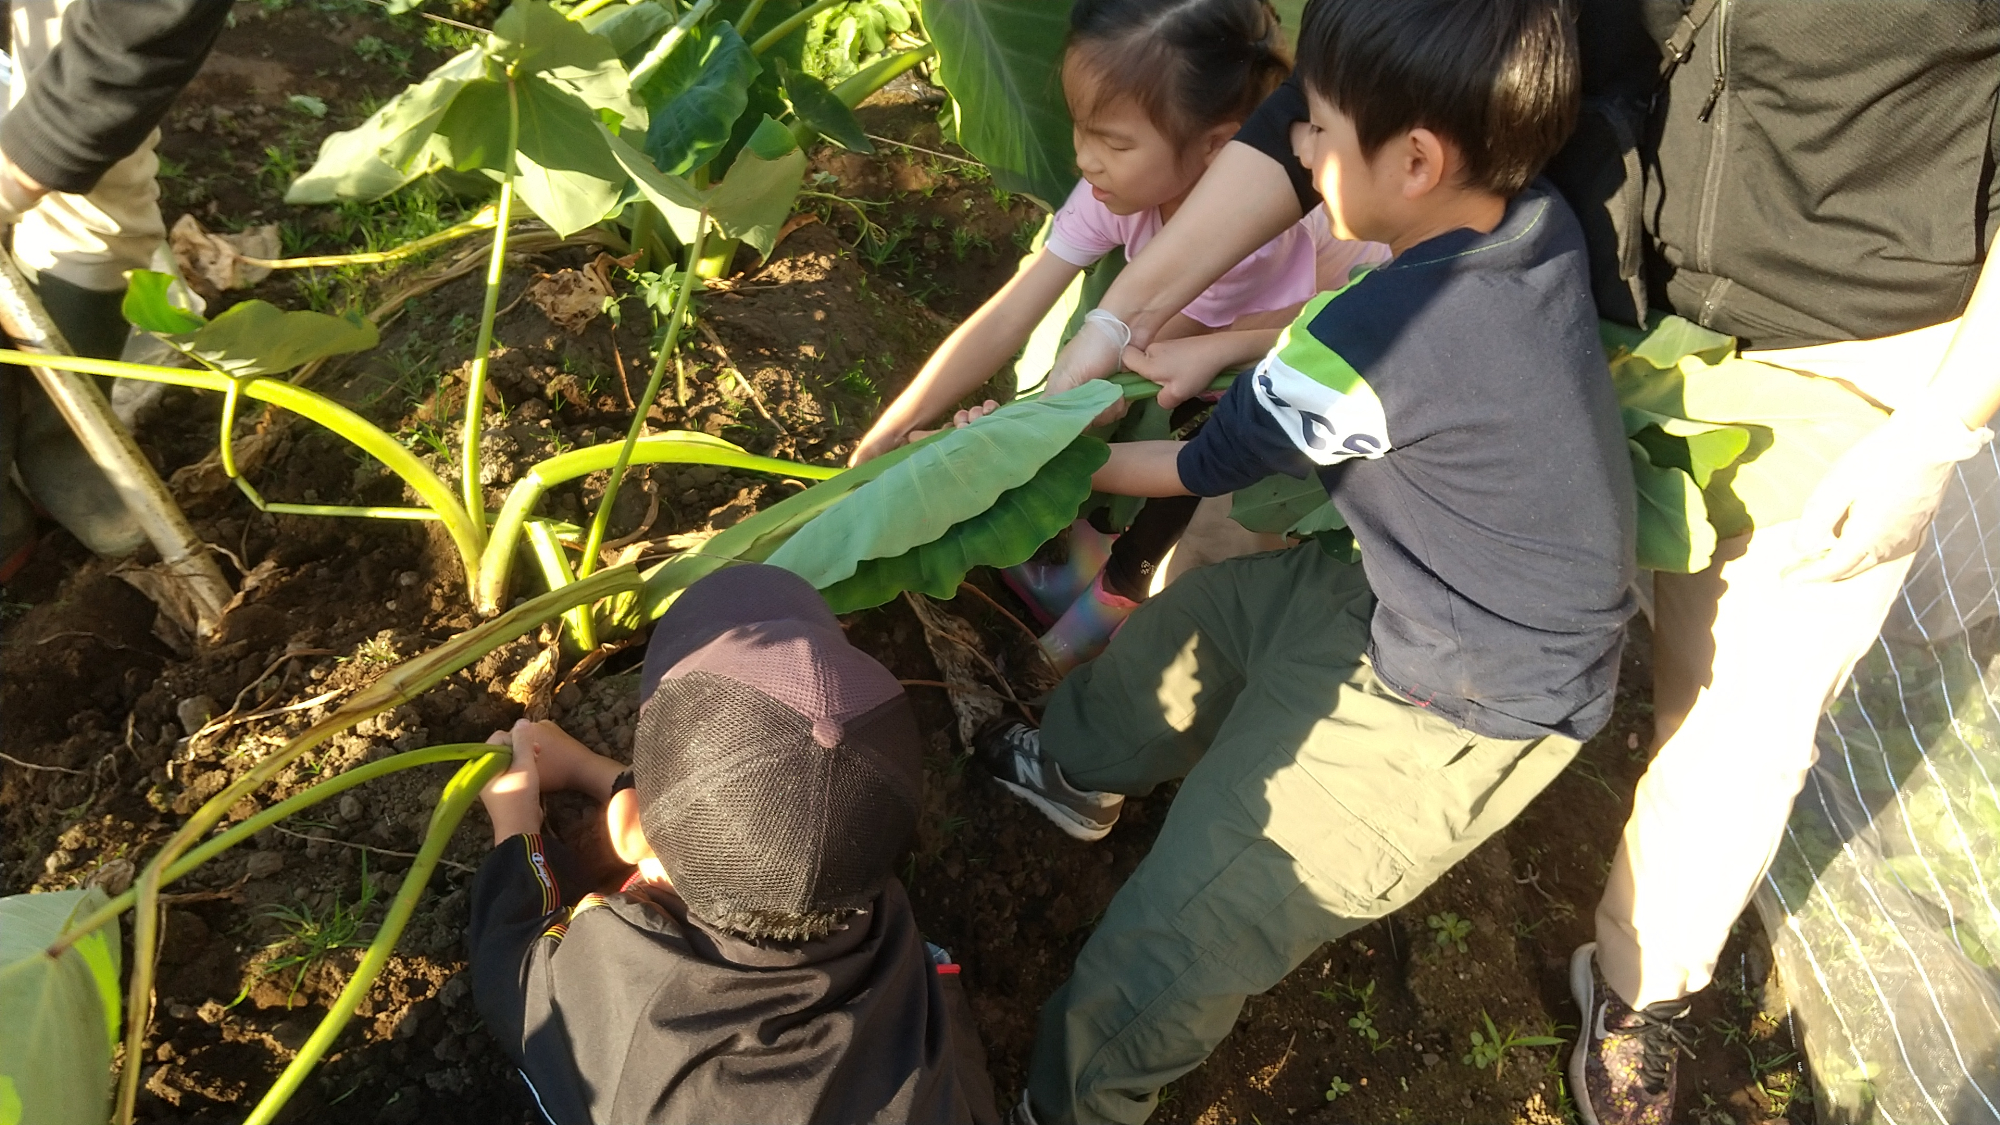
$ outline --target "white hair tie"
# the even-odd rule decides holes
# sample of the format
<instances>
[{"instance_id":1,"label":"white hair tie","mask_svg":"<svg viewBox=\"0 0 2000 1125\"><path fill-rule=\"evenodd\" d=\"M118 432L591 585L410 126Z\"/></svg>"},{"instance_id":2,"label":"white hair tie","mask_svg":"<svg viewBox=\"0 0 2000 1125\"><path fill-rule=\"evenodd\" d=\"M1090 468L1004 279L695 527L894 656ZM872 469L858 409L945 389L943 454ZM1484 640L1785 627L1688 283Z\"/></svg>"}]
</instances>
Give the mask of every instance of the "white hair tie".
<instances>
[{"instance_id":1,"label":"white hair tie","mask_svg":"<svg viewBox=\"0 0 2000 1125\"><path fill-rule=\"evenodd\" d=\"M1132 335L1131 329L1115 314L1101 308L1090 311L1085 317L1085 325L1095 325L1109 335L1116 345L1120 353L1129 345Z\"/></svg>"}]
</instances>

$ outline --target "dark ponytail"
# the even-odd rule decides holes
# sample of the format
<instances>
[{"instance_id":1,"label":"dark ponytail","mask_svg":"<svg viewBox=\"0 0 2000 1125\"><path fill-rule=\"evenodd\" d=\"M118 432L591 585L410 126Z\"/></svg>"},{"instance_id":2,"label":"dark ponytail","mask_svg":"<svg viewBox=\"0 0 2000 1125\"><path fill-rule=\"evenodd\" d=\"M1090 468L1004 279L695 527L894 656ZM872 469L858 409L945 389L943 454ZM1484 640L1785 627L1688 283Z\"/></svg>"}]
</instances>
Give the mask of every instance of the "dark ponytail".
<instances>
[{"instance_id":1,"label":"dark ponytail","mask_svg":"<svg viewBox=\"0 0 2000 1125\"><path fill-rule=\"evenodd\" d=\"M1216 124L1243 120L1283 80L1291 68L1275 11L1266 0L1075 0L1071 11L1070 50L1097 74L1096 102L1131 98L1167 137L1182 145ZM1084 116L1098 108L1093 105L1072 107Z\"/></svg>"}]
</instances>

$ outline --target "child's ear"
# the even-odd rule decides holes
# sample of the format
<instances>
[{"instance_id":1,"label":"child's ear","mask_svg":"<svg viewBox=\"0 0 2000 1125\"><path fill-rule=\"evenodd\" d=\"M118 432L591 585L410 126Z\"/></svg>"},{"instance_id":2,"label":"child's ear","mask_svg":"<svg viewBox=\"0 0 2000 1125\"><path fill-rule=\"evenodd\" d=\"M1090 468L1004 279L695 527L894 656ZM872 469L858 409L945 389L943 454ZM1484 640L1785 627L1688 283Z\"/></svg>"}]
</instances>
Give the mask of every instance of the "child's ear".
<instances>
[{"instance_id":1,"label":"child's ear","mask_svg":"<svg viewBox=\"0 0 2000 1125\"><path fill-rule=\"evenodd\" d=\"M1456 173L1461 157L1456 147L1428 128L1419 126L1410 130L1403 138L1402 168L1403 194L1406 199L1416 200L1450 181Z\"/></svg>"},{"instance_id":2,"label":"child's ear","mask_svg":"<svg viewBox=\"0 0 2000 1125\"><path fill-rule=\"evenodd\" d=\"M1240 130L1242 123L1238 121L1226 121L1218 124L1205 131L1199 139L1201 145L1202 161L1204 167L1211 163Z\"/></svg>"},{"instance_id":3,"label":"child's ear","mask_svg":"<svg viewBox=\"0 0 2000 1125\"><path fill-rule=\"evenodd\" d=\"M639 806L635 790L628 788L615 793L607 803L605 813L608 832L614 851L623 862L637 867L643 860L654 858L654 853L644 835L639 814Z\"/></svg>"}]
</instances>

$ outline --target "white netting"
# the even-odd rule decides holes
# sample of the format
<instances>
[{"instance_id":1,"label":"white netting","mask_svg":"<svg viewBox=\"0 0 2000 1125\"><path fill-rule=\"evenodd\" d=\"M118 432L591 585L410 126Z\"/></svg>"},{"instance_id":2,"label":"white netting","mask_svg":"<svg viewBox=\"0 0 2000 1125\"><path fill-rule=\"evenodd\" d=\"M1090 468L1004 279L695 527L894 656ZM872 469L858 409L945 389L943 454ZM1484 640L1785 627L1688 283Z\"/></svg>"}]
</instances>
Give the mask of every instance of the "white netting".
<instances>
[{"instance_id":1,"label":"white netting","mask_svg":"<svg viewBox=\"0 0 2000 1125\"><path fill-rule=\"evenodd\" d=\"M1818 757L1755 901L1772 940L1815 1077L1815 1110L1820 1123L2000 1123L2000 784L2000 455L1989 449L1963 464L1881 636L1818 727Z\"/></svg>"}]
</instances>

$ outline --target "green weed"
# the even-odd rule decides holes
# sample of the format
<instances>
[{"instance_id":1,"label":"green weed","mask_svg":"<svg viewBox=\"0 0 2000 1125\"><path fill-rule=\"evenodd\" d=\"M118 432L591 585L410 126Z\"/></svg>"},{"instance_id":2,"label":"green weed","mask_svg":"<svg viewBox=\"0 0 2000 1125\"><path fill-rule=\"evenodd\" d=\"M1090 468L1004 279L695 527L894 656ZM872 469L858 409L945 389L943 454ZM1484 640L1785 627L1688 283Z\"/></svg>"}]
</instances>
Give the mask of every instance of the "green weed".
<instances>
[{"instance_id":1,"label":"green weed","mask_svg":"<svg viewBox=\"0 0 2000 1125\"><path fill-rule=\"evenodd\" d=\"M1471 921L1461 918L1452 911L1428 915L1425 923L1433 932L1433 939L1439 954L1454 948L1461 954L1468 952L1467 940L1473 928Z\"/></svg>"},{"instance_id":2,"label":"green weed","mask_svg":"<svg viewBox=\"0 0 2000 1125\"><path fill-rule=\"evenodd\" d=\"M476 45L484 39L484 33L453 25L427 21L422 32L422 44L428 49L440 55L455 55Z\"/></svg>"},{"instance_id":3,"label":"green weed","mask_svg":"<svg viewBox=\"0 0 2000 1125\"><path fill-rule=\"evenodd\" d=\"M1353 1086L1338 1075L1334 1075L1331 1079L1324 1093L1324 1099L1329 1102L1333 1102L1352 1091Z\"/></svg>"},{"instance_id":4,"label":"green weed","mask_svg":"<svg viewBox=\"0 0 2000 1125\"><path fill-rule=\"evenodd\" d=\"M407 74L412 56L411 49L384 40L372 35L362 37L353 44L354 53L367 63L387 66L402 74Z\"/></svg>"},{"instance_id":5,"label":"green weed","mask_svg":"<svg viewBox=\"0 0 2000 1125\"><path fill-rule=\"evenodd\" d=\"M964 263L970 251L976 248L985 251L990 251L994 248L989 240L965 227L960 226L952 229L950 233L951 252L955 261Z\"/></svg>"},{"instance_id":6,"label":"green weed","mask_svg":"<svg viewBox=\"0 0 2000 1125\"><path fill-rule=\"evenodd\" d=\"M362 935L363 928L372 925L363 919L375 900L375 884L368 877L364 853L361 869L361 894L352 904L344 902L337 892L331 905L322 913L308 906L273 906L264 916L278 920L287 933L271 949L275 955L262 967L258 979L297 968L287 1000L288 1008L308 973L328 956L341 949L365 947L368 943Z\"/></svg>"},{"instance_id":7,"label":"green weed","mask_svg":"<svg viewBox=\"0 0 2000 1125\"><path fill-rule=\"evenodd\" d=\"M1493 1068L1497 1077L1503 1070L1506 1057L1509 1052L1521 1048L1551 1046L1560 1046L1564 1041L1559 1037L1547 1035L1521 1035L1518 1028L1512 1028L1504 1035L1497 1029L1489 1014L1482 1010L1483 1032L1476 1030L1469 1033L1470 1051L1461 1058L1463 1063L1476 1069Z\"/></svg>"}]
</instances>

